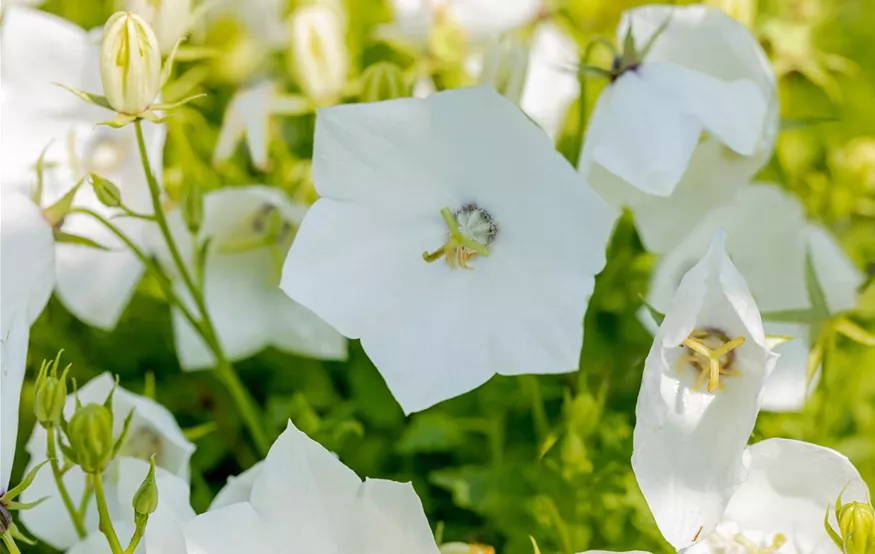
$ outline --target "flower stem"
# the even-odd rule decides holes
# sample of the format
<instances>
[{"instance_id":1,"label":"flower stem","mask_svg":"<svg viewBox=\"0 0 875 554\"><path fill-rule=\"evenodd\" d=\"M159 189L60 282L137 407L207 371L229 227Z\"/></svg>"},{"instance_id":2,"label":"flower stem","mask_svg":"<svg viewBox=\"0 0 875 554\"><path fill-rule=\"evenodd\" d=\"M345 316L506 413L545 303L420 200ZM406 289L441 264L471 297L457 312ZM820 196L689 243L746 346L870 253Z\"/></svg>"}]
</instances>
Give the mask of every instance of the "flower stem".
<instances>
[{"instance_id":1,"label":"flower stem","mask_svg":"<svg viewBox=\"0 0 875 554\"><path fill-rule=\"evenodd\" d=\"M60 495L73 524L79 539L84 539L87 535L83 520L73 503L65 484L63 480L63 476L58 462L56 440L56 429L52 424L46 427L47 435L47 454L55 481Z\"/></svg>"},{"instance_id":2,"label":"flower stem","mask_svg":"<svg viewBox=\"0 0 875 554\"><path fill-rule=\"evenodd\" d=\"M134 533L130 540L127 548L125 549L124 554L133 554L141 540L144 535L146 527L146 520L148 520L148 515L143 522L137 521Z\"/></svg>"},{"instance_id":3,"label":"flower stem","mask_svg":"<svg viewBox=\"0 0 875 554\"><path fill-rule=\"evenodd\" d=\"M176 267L201 316L201 325L196 325L195 329L200 331L205 341L213 352L217 361L217 365L214 371L217 378L228 390L250 433L258 451L263 456L267 454L270 444L264 425L264 420L254 400L240 380L234 368L225 355L205 303L202 292L195 282L181 255L178 247L171 233L161 205L159 186L152 171L146 148L141 120L134 121L139 151L152 202L153 215Z\"/></svg>"},{"instance_id":4,"label":"flower stem","mask_svg":"<svg viewBox=\"0 0 875 554\"><path fill-rule=\"evenodd\" d=\"M2 539L7 548L11 554L21 554L21 552L18 548L11 533L7 531L2 535Z\"/></svg>"},{"instance_id":5,"label":"flower stem","mask_svg":"<svg viewBox=\"0 0 875 554\"><path fill-rule=\"evenodd\" d=\"M125 554L120 544L111 521L107 505L102 476L102 473L97 472L93 474L94 487L99 516L99 528L106 538L113 554Z\"/></svg>"}]
</instances>

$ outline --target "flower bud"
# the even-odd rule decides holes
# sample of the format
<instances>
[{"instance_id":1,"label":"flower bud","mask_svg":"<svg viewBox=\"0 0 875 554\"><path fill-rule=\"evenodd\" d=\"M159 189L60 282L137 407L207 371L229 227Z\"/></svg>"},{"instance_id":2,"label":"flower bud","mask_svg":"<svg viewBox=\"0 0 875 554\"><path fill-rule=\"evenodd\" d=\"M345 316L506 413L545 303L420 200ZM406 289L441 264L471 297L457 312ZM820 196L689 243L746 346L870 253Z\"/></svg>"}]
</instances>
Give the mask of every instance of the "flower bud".
<instances>
[{"instance_id":1,"label":"flower bud","mask_svg":"<svg viewBox=\"0 0 875 554\"><path fill-rule=\"evenodd\" d=\"M324 5L311 5L300 8L291 17L291 49L289 55L290 68L303 92L311 99L320 104L332 103L339 97L346 82L349 63L342 22L334 9Z\"/></svg>"},{"instance_id":2,"label":"flower bud","mask_svg":"<svg viewBox=\"0 0 875 554\"><path fill-rule=\"evenodd\" d=\"M500 93L515 103L519 103L522 94L526 79L529 55L528 48L516 37L505 37L494 41L487 49L483 61L483 65L479 79L479 84L490 84Z\"/></svg>"},{"instance_id":3,"label":"flower bud","mask_svg":"<svg viewBox=\"0 0 875 554\"><path fill-rule=\"evenodd\" d=\"M393 63L387 62L378 62L367 67L362 75L362 91L359 99L364 102L371 102L394 99L409 96L410 92L405 80L402 69Z\"/></svg>"},{"instance_id":4,"label":"flower bud","mask_svg":"<svg viewBox=\"0 0 875 554\"><path fill-rule=\"evenodd\" d=\"M67 393L67 387L66 378L71 365L66 366L61 375L58 377L58 368L61 352L59 352L54 362L44 361L36 380L35 387L34 410L37 421L45 427L57 424L62 420Z\"/></svg>"},{"instance_id":5,"label":"flower bud","mask_svg":"<svg viewBox=\"0 0 875 554\"><path fill-rule=\"evenodd\" d=\"M199 184L190 181L186 187L181 201L182 215L185 223L188 229L192 234L196 234L200 228L202 224L204 216L204 206L202 190Z\"/></svg>"},{"instance_id":6,"label":"flower bud","mask_svg":"<svg viewBox=\"0 0 875 554\"><path fill-rule=\"evenodd\" d=\"M113 419L112 414L106 406L92 403L78 409L68 424L67 434L75 461L86 473L96 473L102 471L111 461L113 454Z\"/></svg>"},{"instance_id":7,"label":"flower bud","mask_svg":"<svg viewBox=\"0 0 875 554\"><path fill-rule=\"evenodd\" d=\"M126 0L127 11L136 13L146 21L156 35L161 54L169 54L177 40L186 32L191 19L192 0Z\"/></svg>"},{"instance_id":8,"label":"flower bud","mask_svg":"<svg viewBox=\"0 0 875 554\"><path fill-rule=\"evenodd\" d=\"M121 113L134 116L139 115L150 107L158 95L161 84L161 55L155 34L141 17L133 13L117 12L109 18L105 26L100 55L100 74L106 99L112 108Z\"/></svg>"},{"instance_id":9,"label":"flower bud","mask_svg":"<svg viewBox=\"0 0 875 554\"><path fill-rule=\"evenodd\" d=\"M1 536L10 530L13 524L11 514L7 508L4 505L0 504L0 536Z\"/></svg>"},{"instance_id":10,"label":"flower bud","mask_svg":"<svg viewBox=\"0 0 875 554\"><path fill-rule=\"evenodd\" d=\"M872 554L875 550L875 513L870 503L851 502L841 506L838 516L839 527L843 541L844 554Z\"/></svg>"},{"instance_id":11,"label":"flower bud","mask_svg":"<svg viewBox=\"0 0 875 554\"><path fill-rule=\"evenodd\" d=\"M157 509L159 500L159 493L155 477L155 456L150 457L150 467L146 477L134 495L132 505L136 515L141 516L147 516L153 513Z\"/></svg>"},{"instance_id":12,"label":"flower bud","mask_svg":"<svg viewBox=\"0 0 875 554\"><path fill-rule=\"evenodd\" d=\"M90 177L93 189L98 200L105 206L113 208L121 206L122 202L121 194L119 189L114 183L95 174L91 174Z\"/></svg>"}]
</instances>

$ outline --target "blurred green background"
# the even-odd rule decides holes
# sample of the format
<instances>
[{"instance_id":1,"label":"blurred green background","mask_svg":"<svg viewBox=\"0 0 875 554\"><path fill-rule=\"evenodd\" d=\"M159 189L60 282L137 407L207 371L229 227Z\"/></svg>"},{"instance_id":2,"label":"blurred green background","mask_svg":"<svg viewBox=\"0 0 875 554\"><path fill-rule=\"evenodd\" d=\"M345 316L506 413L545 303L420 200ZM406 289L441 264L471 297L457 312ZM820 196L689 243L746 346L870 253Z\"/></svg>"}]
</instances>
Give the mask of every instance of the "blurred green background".
<instances>
[{"instance_id":1,"label":"blurred green background","mask_svg":"<svg viewBox=\"0 0 875 554\"><path fill-rule=\"evenodd\" d=\"M635 318L653 260L642 250L630 218L625 217L618 227L586 318L586 337L579 373L560 376L497 377L479 389L406 419L357 342L352 342L347 363L323 363L268 350L236 366L278 435L288 419L331 450L360 475L413 481L433 526L441 525L443 540L486 543L507 554L531 553L530 534L537 539L543 553L577 552L592 548L668 552L639 491L630 467L635 404L643 361L652 340ZM783 118L788 122L778 141L775 158L763 171L760 179L779 183L800 196L811 216L829 226L858 265L872 275L875 270L875 11L873 0L726 0L713 3L746 20L771 55L779 79ZM23 401L19 452L11 481L16 482L27 461L22 448L32 429L32 379L40 361L63 349L80 384L105 370L120 374L122 385L135 392L149 391L175 414L180 425L198 435L192 466L192 503L202 512L226 479L258 461L229 397L209 373L182 373L175 359L168 308L154 284L145 279L115 332L105 333L78 322L54 299L33 328ZM178 87L209 93L170 121L163 178L172 199L186 179L208 188L262 182L282 187L298 198L313 198L308 175L313 116L281 118L282 139L271 144L272 171L259 174L241 148L230 162L213 167L210 159L224 111L240 77L201 62L179 64L176 70ZM870 485L875 485L875 349L832 334L825 339L830 352L819 388L801 414L761 414L754 438L786 436L837 448L851 458ZM350 20L348 41L355 75L376 60L389 59L408 67L417 62L407 54L369 39L374 26L391 18L389 6L378 0L346 0ZM596 33L612 37L621 12L638 3L625 0L577 0L557 3L557 19L583 45ZM40 6L89 28L102 24L115 7L110 0L51 0ZM875 331L875 288L868 286L854 320ZM571 113L559 149L573 155L576 115ZM254 60L291 84L280 59ZM203 37L227 45L237 35L226 29ZM443 82L456 84L460 78L448 67ZM206 67L204 75L194 76L189 71Z\"/></svg>"}]
</instances>

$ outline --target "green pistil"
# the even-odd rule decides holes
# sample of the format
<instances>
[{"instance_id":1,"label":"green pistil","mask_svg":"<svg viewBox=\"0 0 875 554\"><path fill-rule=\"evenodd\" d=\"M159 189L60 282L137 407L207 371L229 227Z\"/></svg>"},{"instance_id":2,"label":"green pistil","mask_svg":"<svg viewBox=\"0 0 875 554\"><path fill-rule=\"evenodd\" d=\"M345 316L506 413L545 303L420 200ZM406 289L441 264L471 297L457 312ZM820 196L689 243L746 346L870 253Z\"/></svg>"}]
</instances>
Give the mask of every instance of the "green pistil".
<instances>
[{"instance_id":1,"label":"green pistil","mask_svg":"<svg viewBox=\"0 0 875 554\"><path fill-rule=\"evenodd\" d=\"M487 258L490 254L488 247L484 244L464 236L460 230L457 222L453 214L449 208L443 208L440 213L446 223L449 230L449 237L446 243L436 250L432 252L423 252L422 257L426 262L431 263L447 255L460 248L465 248Z\"/></svg>"}]
</instances>

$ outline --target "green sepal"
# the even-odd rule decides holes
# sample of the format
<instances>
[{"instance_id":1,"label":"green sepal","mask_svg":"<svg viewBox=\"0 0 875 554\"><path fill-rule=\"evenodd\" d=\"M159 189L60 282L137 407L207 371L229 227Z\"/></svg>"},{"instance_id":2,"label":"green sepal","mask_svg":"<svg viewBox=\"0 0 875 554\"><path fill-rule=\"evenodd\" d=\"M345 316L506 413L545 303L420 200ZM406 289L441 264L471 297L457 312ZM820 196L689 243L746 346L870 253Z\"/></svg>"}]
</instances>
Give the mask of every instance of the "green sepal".
<instances>
[{"instance_id":1,"label":"green sepal","mask_svg":"<svg viewBox=\"0 0 875 554\"><path fill-rule=\"evenodd\" d=\"M49 223L54 227L59 227L66 216L70 213L75 196L79 189L85 181L85 176L77 181L75 185L68 190L58 201L43 210L44 216Z\"/></svg>"},{"instance_id":2,"label":"green sepal","mask_svg":"<svg viewBox=\"0 0 875 554\"><path fill-rule=\"evenodd\" d=\"M109 251L110 249L89 238L69 233L59 230L54 230L54 238L56 243L76 244L105 251Z\"/></svg>"},{"instance_id":3,"label":"green sepal","mask_svg":"<svg viewBox=\"0 0 875 554\"><path fill-rule=\"evenodd\" d=\"M657 325L661 325L666 315L662 313L649 303L644 296L639 294L639 298L651 317L653 318Z\"/></svg>"},{"instance_id":4,"label":"green sepal","mask_svg":"<svg viewBox=\"0 0 875 554\"><path fill-rule=\"evenodd\" d=\"M825 295L817 275L814 265L813 255L809 247L806 252L805 280L812 312L823 321L829 317L829 310Z\"/></svg>"},{"instance_id":5,"label":"green sepal","mask_svg":"<svg viewBox=\"0 0 875 554\"><path fill-rule=\"evenodd\" d=\"M27 503L25 503L14 501L10 501L4 505L9 510L19 510L17 511L32 509L39 505L51 496L43 496L35 501Z\"/></svg>"},{"instance_id":6,"label":"green sepal","mask_svg":"<svg viewBox=\"0 0 875 554\"><path fill-rule=\"evenodd\" d=\"M106 98L102 96L90 93L59 83L53 83L67 90L82 99L94 105L111 110L115 111L111 106Z\"/></svg>"},{"instance_id":7,"label":"green sepal","mask_svg":"<svg viewBox=\"0 0 875 554\"><path fill-rule=\"evenodd\" d=\"M150 107L149 112L170 110L172 109L177 108L196 99L207 96L206 93L196 93L175 102L156 104ZM144 119L150 119L144 115ZM159 117L159 121L163 119Z\"/></svg>"},{"instance_id":8,"label":"green sepal","mask_svg":"<svg viewBox=\"0 0 875 554\"><path fill-rule=\"evenodd\" d=\"M130 114L117 113L113 119L97 123L97 126L108 126L117 129L121 128L137 120L139 116L128 115Z\"/></svg>"},{"instance_id":9,"label":"green sepal","mask_svg":"<svg viewBox=\"0 0 875 554\"><path fill-rule=\"evenodd\" d=\"M0 499L0 501L5 505L12 501L32 484L38 472L49 460L45 460L37 465L36 464L20 483L5 493Z\"/></svg>"},{"instance_id":10,"label":"green sepal","mask_svg":"<svg viewBox=\"0 0 875 554\"><path fill-rule=\"evenodd\" d=\"M833 328L839 333L857 343L866 346L875 346L875 335L874 335L848 318L842 317L835 321Z\"/></svg>"},{"instance_id":11,"label":"green sepal","mask_svg":"<svg viewBox=\"0 0 875 554\"><path fill-rule=\"evenodd\" d=\"M112 458L115 458L118 454L122 447L125 443L130 430L131 425L134 413L134 409L131 409L124 421L122 430L118 438L113 447L112 452Z\"/></svg>"}]
</instances>

